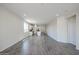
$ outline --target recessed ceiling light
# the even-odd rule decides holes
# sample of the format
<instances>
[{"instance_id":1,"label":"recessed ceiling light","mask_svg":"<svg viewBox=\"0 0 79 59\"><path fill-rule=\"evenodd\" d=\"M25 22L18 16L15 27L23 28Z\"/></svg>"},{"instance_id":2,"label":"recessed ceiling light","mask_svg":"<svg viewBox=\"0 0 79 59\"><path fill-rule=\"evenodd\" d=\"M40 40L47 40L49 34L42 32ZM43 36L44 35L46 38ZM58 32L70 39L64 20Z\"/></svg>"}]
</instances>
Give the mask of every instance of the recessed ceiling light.
<instances>
[{"instance_id":1,"label":"recessed ceiling light","mask_svg":"<svg viewBox=\"0 0 79 59\"><path fill-rule=\"evenodd\" d=\"M59 15L60 14L56 14L57 18Z\"/></svg>"},{"instance_id":2,"label":"recessed ceiling light","mask_svg":"<svg viewBox=\"0 0 79 59\"><path fill-rule=\"evenodd\" d=\"M26 16L26 14L23 15Z\"/></svg>"}]
</instances>

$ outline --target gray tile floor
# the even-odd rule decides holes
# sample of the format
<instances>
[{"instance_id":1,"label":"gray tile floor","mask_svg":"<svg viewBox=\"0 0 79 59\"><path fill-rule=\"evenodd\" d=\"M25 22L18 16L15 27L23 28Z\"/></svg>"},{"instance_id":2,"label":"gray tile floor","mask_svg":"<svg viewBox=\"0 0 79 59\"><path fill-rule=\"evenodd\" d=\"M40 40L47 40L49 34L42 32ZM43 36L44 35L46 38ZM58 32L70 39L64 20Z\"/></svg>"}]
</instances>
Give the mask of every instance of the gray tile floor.
<instances>
[{"instance_id":1,"label":"gray tile floor","mask_svg":"<svg viewBox=\"0 0 79 59\"><path fill-rule=\"evenodd\" d=\"M78 55L79 53L79 51L76 50L74 45L67 43L61 43L56 41L48 36L44 34L40 35L42 36L36 36L36 35L28 37L19 42L11 47L10 47L5 50L1 52L0 53L2 55Z\"/></svg>"}]
</instances>

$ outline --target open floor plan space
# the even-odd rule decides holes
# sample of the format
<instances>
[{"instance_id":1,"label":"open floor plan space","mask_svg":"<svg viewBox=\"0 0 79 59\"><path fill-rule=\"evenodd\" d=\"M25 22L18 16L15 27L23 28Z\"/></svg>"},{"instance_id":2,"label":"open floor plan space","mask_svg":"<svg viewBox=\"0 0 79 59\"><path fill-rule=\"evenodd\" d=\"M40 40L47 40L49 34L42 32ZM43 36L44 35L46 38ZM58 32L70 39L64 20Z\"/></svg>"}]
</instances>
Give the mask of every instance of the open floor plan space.
<instances>
[{"instance_id":1,"label":"open floor plan space","mask_svg":"<svg viewBox=\"0 0 79 59\"><path fill-rule=\"evenodd\" d=\"M11 4L7 3L0 3L0 55L79 55L79 3L9 3Z\"/></svg>"}]
</instances>

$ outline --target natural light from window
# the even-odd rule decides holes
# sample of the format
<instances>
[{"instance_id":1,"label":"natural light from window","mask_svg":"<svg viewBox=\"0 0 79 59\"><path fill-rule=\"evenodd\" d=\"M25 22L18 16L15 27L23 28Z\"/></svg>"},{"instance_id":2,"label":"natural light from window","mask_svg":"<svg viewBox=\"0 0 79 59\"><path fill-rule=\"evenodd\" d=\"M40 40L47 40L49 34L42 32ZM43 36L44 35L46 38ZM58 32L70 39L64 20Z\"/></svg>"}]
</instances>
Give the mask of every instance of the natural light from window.
<instances>
[{"instance_id":1,"label":"natural light from window","mask_svg":"<svg viewBox=\"0 0 79 59\"><path fill-rule=\"evenodd\" d=\"M27 32L28 32L28 23L24 22L24 33Z\"/></svg>"}]
</instances>

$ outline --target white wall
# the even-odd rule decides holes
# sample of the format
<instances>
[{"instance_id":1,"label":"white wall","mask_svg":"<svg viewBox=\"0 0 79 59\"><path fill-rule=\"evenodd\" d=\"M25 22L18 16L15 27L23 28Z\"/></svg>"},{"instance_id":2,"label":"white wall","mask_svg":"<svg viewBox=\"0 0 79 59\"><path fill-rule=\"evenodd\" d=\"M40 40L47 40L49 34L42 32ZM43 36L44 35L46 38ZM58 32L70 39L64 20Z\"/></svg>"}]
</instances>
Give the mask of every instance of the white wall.
<instances>
[{"instance_id":1,"label":"white wall","mask_svg":"<svg viewBox=\"0 0 79 59\"><path fill-rule=\"evenodd\" d=\"M67 21L65 17L61 16L62 17L57 17L57 19L52 21L53 22L49 23L46 30L48 35L56 40L61 42L65 42L66 44L67 40Z\"/></svg>"},{"instance_id":2,"label":"white wall","mask_svg":"<svg viewBox=\"0 0 79 59\"><path fill-rule=\"evenodd\" d=\"M77 13L76 16L76 49L78 49L79 51L79 13Z\"/></svg>"},{"instance_id":3,"label":"white wall","mask_svg":"<svg viewBox=\"0 0 79 59\"><path fill-rule=\"evenodd\" d=\"M63 16L59 17L57 19L57 40L61 42L65 42L66 44L67 40L67 21L65 17Z\"/></svg>"},{"instance_id":4,"label":"white wall","mask_svg":"<svg viewBox=\"0 0 79 59\"><path fill-rule=\"evenodd\" d=\"M55 39L57 39L57 20L53 20L51 23L50 22L46 28L46 31L49 36Z\"/></svg>"},{"instance_id":5,"label":"white wall","mask_svg":"<svg viewBox=\"0 0 79 59\"><path fill-rule=\"evenodd\" d=\"M22 39L24 37L23 34L24 34L23 27L23 22L19 17L5 9L5 8L0 7L0 51L1 51L11 46Z\"/></svg>"},{"instance_id":6,"label":"white wall","mask_svg":"<svg viewBox=\"0 0 79 59\"><path fill-rule=\"evenodd\" d=\"M76 43L76 39L75 34L76 36L75 32L76 34L76 21L75 23L76 19L76 15L74 18L74 16L67 18L63 17L65 16L61 16L56 18L58 19L56 20L54 20L50 23L48 25L46 31L47 29L47 34L51 37L60 42L69 43L71 43L75 45Z\"/></svg>"},{"instance_id":7,"label":"white wall","mask_svg":"<svg viewBox=\"0 0 79 59\"><path fill-rule=\"evenodd\" d=\"M67 19L68 27L68 43L72 43L72 44L76 45L76 16L74 16L76 15L72 16Z\"/></svg>"}]
</instances>

